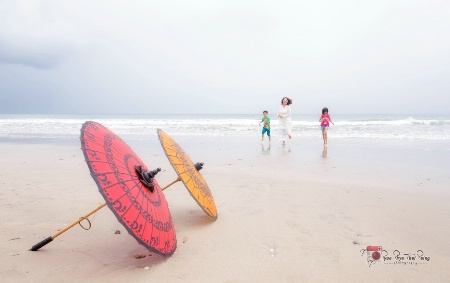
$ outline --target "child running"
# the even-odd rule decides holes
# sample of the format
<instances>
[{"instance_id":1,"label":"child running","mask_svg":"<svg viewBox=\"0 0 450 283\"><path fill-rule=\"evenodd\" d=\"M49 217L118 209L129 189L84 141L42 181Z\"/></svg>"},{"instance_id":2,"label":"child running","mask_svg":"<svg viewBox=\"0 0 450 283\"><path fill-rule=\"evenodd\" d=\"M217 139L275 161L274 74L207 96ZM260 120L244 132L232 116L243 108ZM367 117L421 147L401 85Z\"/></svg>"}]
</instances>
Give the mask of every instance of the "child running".
<instances>
[{"instance_id":1,"label":"child running","mask_svg":"<svg viewBox=\"0 0 450 283\"><path fill-rule=\"evenodd\" d=\"M259 124L260 126L262 122L263 124L262 133L262 137L261 141L265 140L264 139L264 135L266 132L270 143L271 140L270 131L270 119L268 116L268 111L264 110L266 111L263 111L263 117L260 122Z\"/></svg>"},{"instance_id":2,"label":"child running","mask_svg":"<svg viewBox=\"0 0 450 283\"><path fill-rule=\"evenodd\" d=\"M327 132L329 125L330 122L334 125L329 114L328 113L328 108L326 107L322 109L322 114L320 118L319 122L321 122L321 127L324 143L324 145L327 145Z\"/></svg>"}]
</instances>

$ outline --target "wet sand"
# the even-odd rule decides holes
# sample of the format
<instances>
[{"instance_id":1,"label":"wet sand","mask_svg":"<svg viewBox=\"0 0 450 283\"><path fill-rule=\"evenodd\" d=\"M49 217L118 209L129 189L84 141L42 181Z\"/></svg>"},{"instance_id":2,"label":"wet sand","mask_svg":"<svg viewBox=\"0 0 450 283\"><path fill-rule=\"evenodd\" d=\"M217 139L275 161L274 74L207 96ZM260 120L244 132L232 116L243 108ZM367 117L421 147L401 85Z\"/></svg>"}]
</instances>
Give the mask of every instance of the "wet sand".
<instances>
[{"instance_id":1,"label":"wet sand","mask_svg":"<svg viewBox=\"0 0 450 283\"><path fill-rule=\"evenodd\" d=\"M267 142L261 143L257 138L173 137L195 161L206 162L202 172L214 196L219 215L216 222L205 215L180 182L164 191L169 204L177 234L178 246L174 256L166 258L151 253L128 234L108 208L104 208L90 217L92 228L86 231L77 225L37 252L27 251L33 245L63 228L104 202L90 175L78 142L63 144L0 143L0 200L1 264L0 271L3 282L149 282L368 282L391 281L449 282L450 250L448 243L450 232L450 172L444 168L450 156L450 145L445 143L423 143L419 141L392 142L388 141L346 140L334 141L330 135L326 152L319 140L295 138L283 149L274 137L269 151ZM128 142L149 168L163 168L156 178L161 187L174 180L176 176L155 136L151 136L148 143L133 141ZM385 259L369 265L364 249L370 245L383 246Z\"/></svg>"}]
</instances>

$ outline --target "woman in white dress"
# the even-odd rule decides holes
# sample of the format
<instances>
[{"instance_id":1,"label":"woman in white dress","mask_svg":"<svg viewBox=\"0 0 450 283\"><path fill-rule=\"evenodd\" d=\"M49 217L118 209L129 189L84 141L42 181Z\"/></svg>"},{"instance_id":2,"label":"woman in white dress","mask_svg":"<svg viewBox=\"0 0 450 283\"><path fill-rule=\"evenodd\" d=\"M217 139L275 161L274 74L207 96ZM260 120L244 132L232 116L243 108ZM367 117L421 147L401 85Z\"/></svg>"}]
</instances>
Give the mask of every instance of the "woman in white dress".
<instances>
[{"instance_id":1,"label":"woman in white dress","mask_svg":"<svg viewBox=\"0 0 450 283\"><path fill-rule=\"evenodd\" d=\"M280 141L281 139L283 145L285 145L285 141L286 135L291 140L292 134L291 110L289 105L292 104L292 99L288 98L289 97L284 97L281 102L281 105L278 112L279 125L279 129Z\"/></svg>"}]
</instances>

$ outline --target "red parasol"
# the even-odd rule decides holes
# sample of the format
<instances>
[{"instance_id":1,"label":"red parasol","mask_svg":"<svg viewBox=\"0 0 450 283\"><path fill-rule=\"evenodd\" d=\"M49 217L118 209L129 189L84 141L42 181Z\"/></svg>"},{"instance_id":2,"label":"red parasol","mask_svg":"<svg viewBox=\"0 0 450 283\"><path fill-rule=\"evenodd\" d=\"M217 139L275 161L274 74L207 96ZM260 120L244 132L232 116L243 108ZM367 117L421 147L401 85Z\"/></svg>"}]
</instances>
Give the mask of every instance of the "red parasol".
<instances>
[{"instance_id":1,"label":"red parasol","mask_svg":"<svg viewBox=\"0 0 450 283\"><path fill-rule=\"evenodd\" d=\"M149 171L141 160L125 142L107 128L96 122L88 121L83 124L80 138L84 155L92 176L107 204L119 221L138 242L154 252L166 256L172 255L176 248L176 237L174 227L167 203L158 183L153 178L160 169ZM56 236L47 238L42 245L35 245L31 250L36 250L53 240ZM104 206L102 205L92 213Z\"/></svg>"},{"instance_id":2,"label":"red parasol","mask_svg":"<svg viewBox=\"0 0 450 283\"><path fill-rule=\"evenodd\" d=\"M136 169L146 172L147 168L141 160L125 142L105 127L95 122L86 122L81 129L81 137L82 149L88 166L100 192L117 218L136 240L154 252L164 255L171 255L176 249L176 238L173 224L166 200L157 182L153 180L154 187L153 191L141 181L142 177Z\"/></svg>"}]
</instances>

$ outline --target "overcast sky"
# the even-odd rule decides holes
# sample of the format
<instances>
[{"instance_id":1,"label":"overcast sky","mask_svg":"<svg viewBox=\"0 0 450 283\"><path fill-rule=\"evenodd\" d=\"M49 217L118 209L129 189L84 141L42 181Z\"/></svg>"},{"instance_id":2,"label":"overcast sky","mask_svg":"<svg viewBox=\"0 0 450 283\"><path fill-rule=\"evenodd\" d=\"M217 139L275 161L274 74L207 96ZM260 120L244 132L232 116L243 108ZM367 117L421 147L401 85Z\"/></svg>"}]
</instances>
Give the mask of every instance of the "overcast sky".
<instances>
[{"instance_id":1,"label":"overcast sky","mask_svg":"<svg viewBox=\"0 0 450 283\"><path fill-rule=\"evenodd\" d=\"M239 113L259 113L263 110L276 111L284 95L293 98L292 110L298 114L320 113L321 107L328 106L331 113L396 113L407 114L430 113L447 113L450 105L450 1L381 0L373 1L350 0L286 1L241 0L233 1L172 1L168 0L148 1L77 0L73 1L47 0L0 0L0 113L109 114L143 114L186 113L190 114Z\"/></svg>"}]
</instances>

